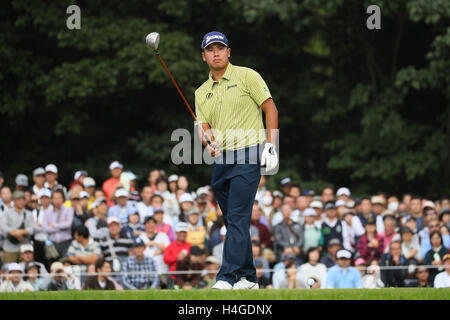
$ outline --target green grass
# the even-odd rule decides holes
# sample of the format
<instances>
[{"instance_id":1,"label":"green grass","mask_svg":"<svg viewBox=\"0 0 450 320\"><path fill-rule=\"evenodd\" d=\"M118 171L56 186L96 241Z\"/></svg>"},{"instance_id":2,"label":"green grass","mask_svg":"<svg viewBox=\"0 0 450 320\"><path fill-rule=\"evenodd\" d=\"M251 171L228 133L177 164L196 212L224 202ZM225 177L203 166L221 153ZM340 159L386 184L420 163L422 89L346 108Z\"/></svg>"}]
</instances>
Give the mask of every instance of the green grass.
<instances>
[{"instance_id":1,"label":"green grass","mask_svg":"<svg viewBox=\"0 0 450 320\"><path fill-rule=\"evenodd\" d=\"M195 290L191 291L179 290L137 291L76 291L52 292L0 293L0 300L450 300L450 288L444 289L410 288L388 288L384 289L332 289L310 290L303 289L283 290L233 290L227 291L205 290Z\"/></svg>"}]
</instances>

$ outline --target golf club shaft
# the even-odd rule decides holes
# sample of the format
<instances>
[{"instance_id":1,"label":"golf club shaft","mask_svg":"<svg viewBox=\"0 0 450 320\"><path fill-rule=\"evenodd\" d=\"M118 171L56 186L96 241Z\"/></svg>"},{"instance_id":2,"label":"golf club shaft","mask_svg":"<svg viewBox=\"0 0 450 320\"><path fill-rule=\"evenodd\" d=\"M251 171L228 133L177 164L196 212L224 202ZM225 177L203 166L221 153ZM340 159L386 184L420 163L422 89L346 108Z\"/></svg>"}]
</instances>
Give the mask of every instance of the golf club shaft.
<instances>
[{"instance_id":1,"label":"golf club shaft","mask_svg":"<svg viewBox=\"0 0 450 320\"><path fill-rule=\"evenodd\" d=\"M170 77L172 81L179 93L189 110L191 114L200 128L208 144L211 148L214 148L210 140L206 134L201 124L199 124L197 119L189 104L183 94L172 75L157 50L155 50L156 53L159 59Z\"/></svg>"}]
</instances>

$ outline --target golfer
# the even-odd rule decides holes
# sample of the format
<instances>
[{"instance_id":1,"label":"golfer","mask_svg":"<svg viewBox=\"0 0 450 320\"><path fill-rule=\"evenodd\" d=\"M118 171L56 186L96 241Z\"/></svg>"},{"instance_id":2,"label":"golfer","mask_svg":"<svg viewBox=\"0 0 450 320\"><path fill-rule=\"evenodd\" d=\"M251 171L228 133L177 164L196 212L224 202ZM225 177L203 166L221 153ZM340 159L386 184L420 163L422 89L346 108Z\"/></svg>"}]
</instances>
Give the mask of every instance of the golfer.
<instances>
[{"instance_id":1,"label":"golfer","mask_svg":"<svg viewBox=\"0 0 450 320\"><path fill-rule=\"evenodd\" d=\"M209 153L214 157L213 172L211 183L214 195L222 211L227 232L224 244L222 265L216 279L215 289L258 289L255 267L253 263L252 248L249 230L253 203L261 176L261 166L265 166L266 173L274 170L278 164L278 157L274 146L278 129L278 112L266 84L260 75L252 69L233 65L229 62L230 50L226 36L222 33L213 31L204 36L201 46L203 59L210 68L209 78L195 91L196 114L199 126L201 125L212 143L212 148L208 145L199 128L198 132ZM264 131L262 110L265 114L266 120L267 138Z\"/></svg>"}]
</instances>

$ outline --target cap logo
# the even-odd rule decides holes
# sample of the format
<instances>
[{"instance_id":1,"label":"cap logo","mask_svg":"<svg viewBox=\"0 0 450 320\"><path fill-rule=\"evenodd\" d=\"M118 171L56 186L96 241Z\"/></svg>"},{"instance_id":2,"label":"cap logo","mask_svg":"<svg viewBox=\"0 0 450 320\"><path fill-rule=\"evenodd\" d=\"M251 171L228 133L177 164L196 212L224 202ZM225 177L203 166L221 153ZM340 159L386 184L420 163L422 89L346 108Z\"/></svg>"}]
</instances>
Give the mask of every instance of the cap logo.
<instances>
[{"instance_id":1,"label":"cap logo","mask_svg":"<svg viewBox=\"0 0 450 320\"><path fill-rule=\"evenodd\" d=\"M218 39L223 40L224 38L223 36L217 35L210 35L212 36L208 36L206 39L206 42L208 42L213 39Z\"/></svg>"}]
</instances>

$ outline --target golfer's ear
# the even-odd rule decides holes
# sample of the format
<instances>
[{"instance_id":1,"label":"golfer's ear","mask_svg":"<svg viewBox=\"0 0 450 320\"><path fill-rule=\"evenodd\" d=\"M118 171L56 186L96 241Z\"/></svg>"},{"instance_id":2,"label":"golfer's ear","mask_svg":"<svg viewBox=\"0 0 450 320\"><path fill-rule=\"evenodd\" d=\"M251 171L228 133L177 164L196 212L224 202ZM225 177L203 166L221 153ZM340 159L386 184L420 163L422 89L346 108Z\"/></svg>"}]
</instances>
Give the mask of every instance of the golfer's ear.
<instances>
[{"instance_id":1,"label":"golfer's ear","mask_svg":"<svg viewBox=\"0 0 450 320\"><path fill-rule=\"evenodd\" d=\"M228 59L230 57L231 49L230 48L226 49L228 50Z\"/></svg>"},{"instance_id":2,"label":"golfer's ear","mask_svg":"<svg viewBox=\"0 0 450 320\"><path fill-rule=\"evenodd\" d=\"M203 61L207 62L206 61L206 60L204 52L201 53Z\"/></svg>"}]
</instances>

